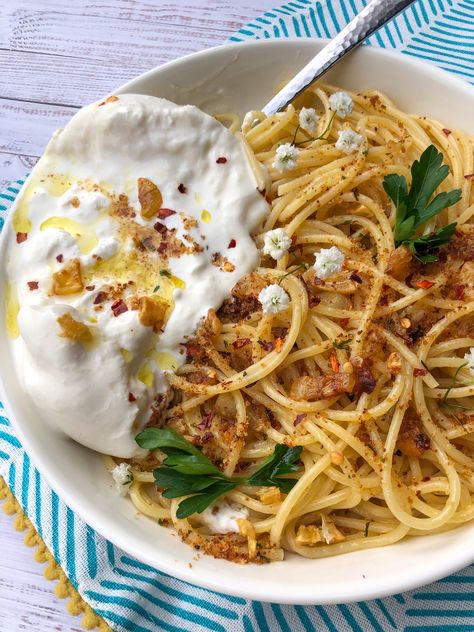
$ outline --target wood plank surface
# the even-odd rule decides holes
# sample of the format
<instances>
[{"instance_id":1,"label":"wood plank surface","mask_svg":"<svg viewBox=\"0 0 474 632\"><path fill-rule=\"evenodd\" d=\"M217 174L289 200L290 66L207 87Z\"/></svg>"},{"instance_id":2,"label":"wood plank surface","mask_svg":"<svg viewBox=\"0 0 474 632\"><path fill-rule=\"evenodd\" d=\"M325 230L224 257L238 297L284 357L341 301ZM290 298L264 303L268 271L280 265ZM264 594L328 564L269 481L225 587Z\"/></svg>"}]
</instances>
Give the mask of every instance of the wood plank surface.
<instances>
[{"instance_id":1,"label":"wood plank surface","mask_svg":"<svg viewBox=\"0 0 474 632\"><path fill-rule=\"evenodd\" d=\"M135 76L165 62L195 51L221 44L246 22L277 5L280 0L183 0L175 2L160 0L0 0L0 191L10 182L22 177L33 167L55 129L64 125L77 108L99 98ZM54 585L43 578L41 565L33 560L33 551L25 547L22 535L13 530L13 520L0 512L0 632L44 632L81 631L80 621L67 613L65 603L54 596Z\"/></svg>"}]
</instances>

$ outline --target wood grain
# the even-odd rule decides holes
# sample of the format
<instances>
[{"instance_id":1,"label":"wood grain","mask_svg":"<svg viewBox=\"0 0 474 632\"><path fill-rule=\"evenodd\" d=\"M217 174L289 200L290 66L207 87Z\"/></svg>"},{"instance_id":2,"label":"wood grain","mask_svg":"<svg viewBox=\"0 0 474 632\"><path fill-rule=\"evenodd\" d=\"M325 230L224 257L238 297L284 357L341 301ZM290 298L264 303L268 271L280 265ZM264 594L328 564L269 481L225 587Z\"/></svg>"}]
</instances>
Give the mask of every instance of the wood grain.
<instances>
[{"instance_id":1,"label":"wood grain","mask_svg":"<svg viewBox=\"0 0 474 632\"><path fill-rule=\"evenodd\" d=\"M221 44L246 22L279 4L279 0L184 0L173 2L156 0L0 0L0 189L25 175L35 163L55 129L64 125L79 106L100 98L134 76L170 60L201 49ZM68 615L64 603L55 598L52 584L42 577L42 566L33 561L33 552L24 546L23 535L14 531L11 520L0 512L0 632L63 632L80 632L79 620Z\"/></svg>"}]
</instances>

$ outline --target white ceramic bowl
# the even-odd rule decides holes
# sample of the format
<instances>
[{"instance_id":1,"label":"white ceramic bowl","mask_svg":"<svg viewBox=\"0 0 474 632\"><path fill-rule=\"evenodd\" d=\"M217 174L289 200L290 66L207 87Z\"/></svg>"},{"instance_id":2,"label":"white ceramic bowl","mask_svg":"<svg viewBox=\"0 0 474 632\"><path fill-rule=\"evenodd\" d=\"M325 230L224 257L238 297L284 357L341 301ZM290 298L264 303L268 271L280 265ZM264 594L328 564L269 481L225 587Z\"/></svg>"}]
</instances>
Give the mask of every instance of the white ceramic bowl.
<instances>
[{"instance_id":1,"label":"white ceramic bowl","mask_svg":"<svg viewBox=\"0 0 474 632\"><path fill-rule=\"evenodd\" d=\"M474 523L448 533L409 539L391 546L315 561L289 555L284 562L262 566L233 564L203 556L198 563L191 558L196 554L168 530L143 517L138 517L130 502L117 496L104 469L99 455L82 447L40 423L34 407L19 387L9 355L5 331L4 311L0 309L1 398L17 433L35 464L64 501L97 531L131 555L169 574L200 586L251 599L294 604L325 604L364 600L396 593L430 582L474 561ZM162 96L182 104L192 103L211 113L233 110L241 114L251 109L259 109L270 98L281 81L289 78L321 48L323 43L309 40L270 40L223 46L186 57L151 71L120 88L117 92L135 92ZM327 76L328 81L349 89L377 88L388 94L406 111L437 117L448 126L456 126L474 135L474 88L437 69L404 56L364 46ZM0 296L3 296L5 253L4 247L0 252Z\"/></svg>"}]
</instances>

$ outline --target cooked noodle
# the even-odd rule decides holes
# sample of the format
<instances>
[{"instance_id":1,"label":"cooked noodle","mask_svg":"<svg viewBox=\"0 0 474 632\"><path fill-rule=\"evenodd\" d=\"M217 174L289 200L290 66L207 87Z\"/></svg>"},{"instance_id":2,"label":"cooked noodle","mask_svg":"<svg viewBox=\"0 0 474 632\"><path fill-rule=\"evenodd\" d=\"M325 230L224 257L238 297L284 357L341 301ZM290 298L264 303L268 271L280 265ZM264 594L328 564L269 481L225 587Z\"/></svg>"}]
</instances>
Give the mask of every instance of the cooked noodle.
<instances>
[{"instance_id":1,"label":"cooked noodle","mask_svg":"<svg viewBox=\"0 0 474 632\"><path fill-rule=\"evenodd\" d=\"M262 233L280 226L294 239L289 252L278 261L262 256L261 267L235 287L236 302L229 301L199 329L195 346L188 344L188 363L169 378L174 395L163 422L197 444L228 475L253 469L273 452L276 443L303 447L297 485L286 495L277 493L269 504L261 500L268 488L241 487L228 494L226 500L249 508L249 517L240 534L212 536L198 513L185 520L176 519L177 500L163 499L153 485L151 472L160 460L159 453L132 464L131 498L138 511L157 520L168 520L190 544L213 554L239 561L281 559L283 549L312 559L389 544L411 535L422 535L451 529L474 518L474 378L462 357L474 344L474 176L474 139L430 119L405 114L379 92L352 93L354 111L344 119L332 116L327 97L337 89L327 86L309 89L295 106L269 117L255 112L255 125L245 125L242 136L256 162L267 169L270 178L263 193L272 204ZM462 200L429 221L424 233L457 220L457 232L436 263L423 265L412 258L407 274L399 274L393 234L396 213L381 184L387 174L410 175L410 165L432 143L442 152L451 172L440 190L462 189ZM294 386L302 376L336 376L356 374L359 385L352 393L335 391L324 398L294 396ZM315 252L335 245L346 256L342 270L325 281L316 279L313 267ZM268 283L280 284L291 298L289 310L272 315L262 314L257 293ZM300 148L296 169L280 172L273 165L278 144L294 142ZM364 137L359 149L347 156L335 148L338 132L349 127ZM318 132L310 135L298 126L298 109L304 104L320 111ZM314 525L315 542L303 543L301 525ZM427 279L434 283L429 288L417 287L416 282ZM237 128L233 115L223 115L222 119ZM324 138L312 140L329 128Z\"/></svg>"}]
</instances>

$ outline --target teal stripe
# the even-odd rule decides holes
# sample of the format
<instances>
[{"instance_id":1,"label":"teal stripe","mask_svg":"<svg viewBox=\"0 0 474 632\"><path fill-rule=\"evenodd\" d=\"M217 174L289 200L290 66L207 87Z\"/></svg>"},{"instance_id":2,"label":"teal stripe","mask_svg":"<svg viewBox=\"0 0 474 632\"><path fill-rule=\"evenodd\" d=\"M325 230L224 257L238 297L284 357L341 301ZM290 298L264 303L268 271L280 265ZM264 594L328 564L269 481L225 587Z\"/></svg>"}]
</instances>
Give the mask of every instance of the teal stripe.
<instances>
[{"instance_id":1,"label":"teal stripe","mask_svg":"<svg viewBox=\"0 0 474 632\"><path fill-rule=\"evenodd\" d=\"M450 593L445 592L427 593L421 592L413 595L414 600L440 601L438 600L455 601L463 601L468 600L470 601L474 599L474 592Z\"/></svg>"},{"instance_id":2,"label":"teal stripe","mask_svg":"<svg viewBox=\"0 0 474 632\"><path fill-rule=\"evenodd\" d=\"M275 617L277 621L280 626L282 632L292 632L292 631L285 619L280 606L277 604L270 604Z\"/></svg>"},{"instance_id":3,"label":"teal stripe","mask_svg":"<svg viewBox=\"0 0 474 632\"><path fill-rule=\"evenodd\" d=\"M139 625L133 621L114 611L110 610L105 610L101 608L94 608L95 612L105 620L107 620L122 627L120 628L129 632L156 632L156 629Z\"/></svg>"},{"instance_id":4,"label":"teal stripe","mask_svg":"<svg viewBox=\"0 0 474 632\"><path fill-rule=\"evenodd\" d=\"M13 462L10 464L9 471L9 481L8 485L10 489L10 490L13 494L15 492L16 474L16 468L14 463Z\"/></svg>"},{"instance_id":5,"label":"teal stripe","mask_svg":"<svg viewBox=\"0 0 474 632\"><path fill-rule=\"evenodd\" d=\"M239 617L234 611L217 605L207 600L205 600L189 595L182 590L176 590L154 578L147 577L118 568L114 569L118 575L146 583L160 590L164 593L172 597L186 601L193 605L210 611L217 615L230 619L235 619ZM209 597L209 591L205 592Z\"/></svg>"},{"instance_id":6,"label":"teal stripe","mask_svg":"<svg viewBox=\"0 0 474 632\"><path fill-rule=\"evenodd\" d=\"M307 613L306 614L306 609L301 606L295 606L295 611L299 618L304 628L305 632L314 632L314 627Z\"/></svg>"},{"instance_id":7,"label":"teal stripe","mask_svg":"<svg viewBox=\"0 0 474 632\"><path fill-rule=\"evenodd\" d=\"M322 6L320 2L316 2L316 10L318 14L320 21L326 37L328 38L332 37L331 36L327 26L323 11Z\"/></svg>"},{"instance_id":8,"label":"teal stripe","mask_svg":"<svg viewBox=\"0 0 474 632\"><path fill-rule=\"evenodd\" d=\"M86 543L87 557L88 571L91 578L95 579L97 572L97 558L95 538L95 533L92 528L86 525Z\"/></svg>"},{"instance_id":9,"label":"teal stripe","mask_svg":"<svg viewBox=\"0 0 474 632\"><path fill-rule=\"evenodd\" d=\"M39 471L35 467L34 471L35 483L35 507L36 525L35 525L39 535L43 540L42 515L42 508L41 485L41 480Z\"/></svg>"},{"instance_id":10,"label":"teal stripe","mask_svg":"<svg viewBox=\"0 0 474 632\"><path fill-rule=\"evenodd\" d=\"M351 627L351 632L364 632L357 622L356 620L347 606L343 604L337 605L337 607L341 613L345 618Z\"/></svg>"},{"instance_id":11,"label":"teal stripe","mask_svg":"<svg viewBox=\"0 0 474 632\"><path fill-rule=\"evenodd\" d=\"M22 481L21 490L21 498L22 508L24 512L28 515L29 500L28 496L29 490L29 483L30 461L28 456L25 451L23 454Z\"/></svg>"},{"instance_id":12,"label":"teal stripe","mask_svg":"<svg viewBox=\"0 0 474 632\"><path fill-rule=\"evenodd\" d=\"M327 6L329 13L330 16L334 26L338 33L341 29L337 20L337 18L332 5L332 0L328 0L327 2Z\"/></svg>"},{"instance_id":13,"label":"teal stripe","mask_svg":"<svg viewBox=\"0 0 474 632\"><path fill-rule=\"evenodd\" d=\"M315 606L315 609L328 628L329 632L338 632L337 628L335 627L330 619L326 613L323 607L319 606Z\"/></svg>"},{"instance_id":14,"label":"teal stripe","mask_svg":"<svg viewBox=\"0 0 474 632\"><path fill-rule=\"evenodd\" d=\"M8 460L10 459L10 455L0 450L0 459L4 460Z\"/></svg>"},{"instance_id":15,"label":"teal stripe","mask_svg":"<svg viewBox=\"0 0 474 632\"><path fill-rule=\"evenodd\" d=\"M77 587L76 569L75 536L75 516L69 507L67 507L66 512L66 568L69 579L74 586Z\"/></svg>"},{"instance_id":16,"label":"teal stripe","mask_svg":"<svg viewBox=\"0 0 474 632\"><path fill-rule=\"evenodd\" d=\"M297 17L293 16L292 21L294 30L297 37L301 37L301 31L298 19Z\"/></svg>"},{"instance_id":17,"label":"teal stripe","mask_svg":"<svg viewBox=\"0 0 474 632\"><path fill-rule=\"evenodd\" d=\"M16 448L22 448L21 444L16 437L12 435L2 431L0 431L0 439L5 441L11 445Z\"/></svg>"},{"instance_id":18,"label":"teal stripe","mask_svg":"<svg viewBox=\"0 0 474 632\"><path fill-rule=\"evenodd\" d=\"M125 586L117 582L104 580L99 583L103 588L107 588L114 591L123 590L128 590L164 610L174 616L179 617L194 624L203 626L208 630L214 630L217 632L226 632L224 626L216 621L207 617L200 613L190 612L180 607L178 603L170 604L142 589L131 586ZM127 597L119 597L124 602L131 600Z\"/></svg>"},{"instance_id":19,"label":"teal stripe","mask_svg":"<svg viewBox=\"0 0 474 632\"><path fill-rule=\"evenodd\" d=\"M377 620L365 602L360 602L356 605L358 605L360 609L367 619L372 625L376 632L384 632L383 628Z\"/></svg>"},{"instance_id":20,"label":"teal stripe","mask_svg":"<svg viewBox=\"0 0 474 632\"><path fill-rule=\"evenodd\" d=\"M315 30L317 37L321 38L322 37L314 10L311 6L309 12L310 17L312 25Z\"/></svg>"},{"instance_id":21,"label":"teal stripe","mask_svg":"<svg viewBox=\"0 0 474 632\"><path fill-rule=\"evenodd\" d=\"M58 530L59 524L59 499L56 493L52 490L51 497L51 507L52 515L51 519L52 535L52 539L53 555L56 561L60 561L59 548L59 534Z\"/></svg>"},{"instance_id":22,"label":"teal stripe","mask_svg":"<svg viewBox=\"0 0 474 632\"><path fill-rule=\"evenodd\" d=\"M243 619L244 632L255 632L250 620L248 616L244 614Z\"/></svg>"},{"instance_id":23,"label":"teal stripe","mask_svg":"<svg viewBox=\"0 0 474 632\"><path fill-rule=\"evenodd\" d=\"M6 199L12 202L16 199L15 198L14 196L11 196L5 193L0 193L0 198Z\"/></svg>"},{"instance_id":24,"label":"teal stripe","mask_svg":"<svg viewBox=\"0 0 474 632\"><path fill-rule=\"evenodd\" d=\"M402 594L398 594L393 596L396 601L401 604L405 604L405 599Z\"/></svg>"},{"instance_id":25,"label":"teal stripe","mask_svg":"<svg viewBox=\"0 0 474 632\"><path fill-rule=\"evenodd\" d=\"M383 602L381 599L376 599L375 602L376 604L391 626L396 629L397 628L396 624L394 620L388 611Z\"/></svg>"},{"instance_id":26,"label":"teal stripe","mask_svg":"<svg viewBox=\"0 0 474 632\"><path fill-rule=\"evenodd\" d=\"M114 571L115 569L115 553L113 545L108 541L107 540L106 546L107 556L109 563Z\"/></svg>"},{"instance_id":27,"label":"teal stripe","mask_svg":"<svg viewBox=\"0 0 474 632\"><path fill-rule=\"evenodd\" d=\"M10 426L10 424L7 418L3 416L0 416L0 425L9 426Z\"/></svg>"},{"instance_id":28,"label":"teal stripe","mask_svg":"<svg viewBox=\"0 0 474 632\"><path fill-rule=\"evenodd\" d=\"M263 610L262 604L258 602L251 602L253 612L258 625L259 632L270 632Z\"/></svg>"},{"instance_id":29,"label":"teal stripe","mask_svg":"<svg viewBox=\"0 0 474 632\"><path fill-rule=\"evenodd\" d=\"M285 37L289 37L289 33L285 22L284 20L280 18L279 22L281 30L284 36Z\"/></svg>"},{"instance_id":30,"label":"teal stripe","mask_svg":"<svg viewBox=\"0 0 474 632\"><path fill-rule=\"evenodd\" d=\"M307 37L310 37L311 35L307 21L305 15L301 15L301 20L305 33Z\"/></svg>"},{"instance_id":31,"label":"teal stripe","mask_svg":"<svg viewBox=\"0 0 474 632\"><path fill-rule=\"evenodd\" d=\"M431 609L430 607L429 611L430 617L449 617L465 617L469 618L474 617L474 609L467 610L457 609ZM411 616L426 616L426 610L420 609L407 609L406 615Z\"/></svg>"}]
</instances>

